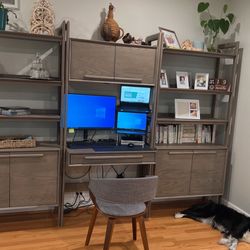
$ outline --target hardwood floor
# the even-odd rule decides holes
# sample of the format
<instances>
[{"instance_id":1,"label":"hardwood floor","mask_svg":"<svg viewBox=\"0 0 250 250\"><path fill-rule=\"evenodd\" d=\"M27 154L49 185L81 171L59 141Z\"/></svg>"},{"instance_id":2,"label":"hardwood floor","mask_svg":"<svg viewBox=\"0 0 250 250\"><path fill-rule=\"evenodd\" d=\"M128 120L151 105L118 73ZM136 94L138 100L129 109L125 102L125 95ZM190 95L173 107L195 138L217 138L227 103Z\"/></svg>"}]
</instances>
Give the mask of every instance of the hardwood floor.
<instances>
[{"instance_id":1,"label":"hardwood floor","mask_svg":"<svg viewBox=\"0 0 250 250\"><path fill-rule=\"evenodd\" d=\"M85 239L91 215L91 209L79 210L65 216L65 226L61 228L56 228L56 221L51 214L30 214L20 215L0 216L0 250L84 250L102 250L106 226L106 218L98 214L96 223L90 243L89 247L84 247ZM173 214L178 211L189 206L190 202L174 202L158 205L153 205L151 217L146 222L146 226L150 250L178 250L182 249L191 250L222 250L228 249L224 246L218 245L217 242L220 238L220 233L206 225L187 219L174 219ZM130 221L120 221L115 225L110 250L143 250L142 241L138 230L137 242L132 240L132 227ZM240 243L237 250L250 250L250 244Z\"/></svg>"}]
</instances>

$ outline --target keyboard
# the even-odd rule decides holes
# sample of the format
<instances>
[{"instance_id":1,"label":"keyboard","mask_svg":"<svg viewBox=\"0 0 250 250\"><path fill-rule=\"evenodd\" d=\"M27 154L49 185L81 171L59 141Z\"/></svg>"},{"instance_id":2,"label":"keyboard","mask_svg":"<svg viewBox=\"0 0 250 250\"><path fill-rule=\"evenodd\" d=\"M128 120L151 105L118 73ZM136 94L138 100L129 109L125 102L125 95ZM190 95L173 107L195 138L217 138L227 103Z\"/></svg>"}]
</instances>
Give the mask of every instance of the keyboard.
<instances>
[{"instance_id":1,"label":"keyboard","mask_svg":"<svg viewBox=\"0 0 250 250\"><path fill-rule=\"evenodd\" d=\"M104 147L113 147L117 144L116 143L115 141L98 141L96 142L71 142L67 144L68 147L72 149L76 149L89 148L94 148L99 147L97 148Z\"/></svg>"}]
</instances>

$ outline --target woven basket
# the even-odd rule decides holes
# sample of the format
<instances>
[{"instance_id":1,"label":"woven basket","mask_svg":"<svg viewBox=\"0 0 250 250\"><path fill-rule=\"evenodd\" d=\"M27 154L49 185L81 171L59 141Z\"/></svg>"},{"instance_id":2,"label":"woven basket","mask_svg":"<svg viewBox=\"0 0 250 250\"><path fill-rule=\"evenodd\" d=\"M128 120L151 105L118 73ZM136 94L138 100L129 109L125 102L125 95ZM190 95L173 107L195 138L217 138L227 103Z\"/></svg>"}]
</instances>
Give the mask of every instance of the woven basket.
<instances>
[{"instance_id":1,"label":"woven basket","mask_svg":"<svg viewBox=\"0 0 250 250\"><path fill-rule=\"evenodd\" d=\"M11 148L29 148L36 147L36 140L34 138L26 137L0 137L0 149Z\"/></svg>"}]
</instances>

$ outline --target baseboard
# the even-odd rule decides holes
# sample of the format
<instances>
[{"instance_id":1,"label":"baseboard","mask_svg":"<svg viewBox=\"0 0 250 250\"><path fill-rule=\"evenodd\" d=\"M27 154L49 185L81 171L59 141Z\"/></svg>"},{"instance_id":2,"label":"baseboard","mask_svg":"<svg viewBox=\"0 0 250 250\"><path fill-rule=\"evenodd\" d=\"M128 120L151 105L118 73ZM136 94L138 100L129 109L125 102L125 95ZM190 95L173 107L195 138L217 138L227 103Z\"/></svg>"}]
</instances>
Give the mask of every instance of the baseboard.
<instances>
[{"instance_id":1,"label":"baseboard","mask_svg":"<svg viewBox=\"0 0 250 250\"><path fill-rule=\"evenodd\" d=\"M223 198L221 200L223 204L241 213L246 215L246 216L250 217L250 214L246 212L237 206L227 200Z\"/></svg>"}]
</instances>

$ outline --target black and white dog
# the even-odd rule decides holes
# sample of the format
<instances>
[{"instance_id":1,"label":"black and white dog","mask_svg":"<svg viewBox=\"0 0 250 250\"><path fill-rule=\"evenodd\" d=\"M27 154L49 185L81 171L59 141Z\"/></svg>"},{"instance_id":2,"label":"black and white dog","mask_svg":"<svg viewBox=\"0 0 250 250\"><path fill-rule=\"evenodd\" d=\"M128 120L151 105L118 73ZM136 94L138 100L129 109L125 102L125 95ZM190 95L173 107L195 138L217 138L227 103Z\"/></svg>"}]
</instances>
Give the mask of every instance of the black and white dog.
<instances>
[{"instance_id":1,"label":"black and white dog","mask_svg":"<svg viewBox=\"0 0 250 250\"><path fill-rule=\"evenodd\" d=\"M225 235L220 239L219 243L227 246L229 250L237 250L238 241L244 241L250 243L250 218L226 206L209 201L208 203L203 204L195 205L188 209L182 211L175 214L175 218L182 218L184 217L189 218L208 224L217 229Z\"/></svg>"}]
</instances>

